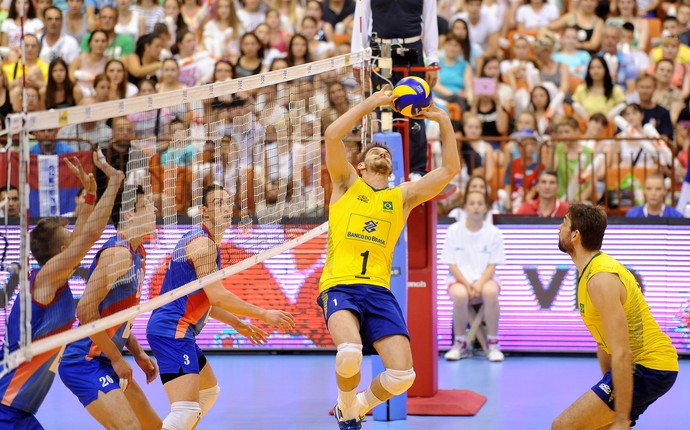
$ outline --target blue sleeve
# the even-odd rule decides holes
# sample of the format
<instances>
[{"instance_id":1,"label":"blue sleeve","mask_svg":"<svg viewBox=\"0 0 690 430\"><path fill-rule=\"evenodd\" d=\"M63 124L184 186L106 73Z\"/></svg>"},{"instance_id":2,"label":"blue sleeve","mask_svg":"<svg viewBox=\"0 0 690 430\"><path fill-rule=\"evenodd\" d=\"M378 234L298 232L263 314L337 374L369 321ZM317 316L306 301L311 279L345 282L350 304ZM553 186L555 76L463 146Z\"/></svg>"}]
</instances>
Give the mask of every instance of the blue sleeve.
<instances>
[{"instance_id":1,"label":"blue sleeve","mask_svg":"<svg viewBox=\"0 0 690 430\"><path fill-rule=\"evenodd\" d=\"M671 206L666 206L664 212L663 216L669 218L684 218L684 215Z\"/></svg>"}]
</instances>

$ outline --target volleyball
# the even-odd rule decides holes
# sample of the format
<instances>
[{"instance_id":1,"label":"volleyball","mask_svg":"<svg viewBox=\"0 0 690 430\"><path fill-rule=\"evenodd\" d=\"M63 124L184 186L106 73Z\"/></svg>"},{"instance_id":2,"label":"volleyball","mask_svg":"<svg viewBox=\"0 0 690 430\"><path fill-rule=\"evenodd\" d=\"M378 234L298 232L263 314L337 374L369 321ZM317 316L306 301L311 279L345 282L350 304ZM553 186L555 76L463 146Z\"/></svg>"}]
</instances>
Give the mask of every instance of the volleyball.
<instances>
[{"instance_id":1,"label":"volleyball","mask_svg":"<svg viewBox=\"0 0 690 430\"><path fill-rule=\"evenodd\" d=\"M396 111L406 116L416 116L422 111L428 109L432 101L432 94L429 85L424 79L414 76L402 78L396 85L391 93L396 97L394 103L394 107Z\"/></svg>"}]
</instances>

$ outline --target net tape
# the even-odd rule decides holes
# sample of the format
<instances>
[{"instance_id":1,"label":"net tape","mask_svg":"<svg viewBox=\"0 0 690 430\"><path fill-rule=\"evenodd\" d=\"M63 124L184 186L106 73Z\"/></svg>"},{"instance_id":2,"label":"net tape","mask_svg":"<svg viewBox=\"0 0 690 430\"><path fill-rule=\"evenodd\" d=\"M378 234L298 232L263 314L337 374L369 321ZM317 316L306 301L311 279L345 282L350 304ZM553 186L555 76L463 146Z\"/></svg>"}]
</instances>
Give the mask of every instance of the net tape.
<instances>
[{"instance_id":1,"label":"net tape","mask_svg":"<svg viewBox=\"0 0 690 430\"><path fill-rule=\"evenodd\" d=\"M248 77L151 95L70 108L30 113L25 117L21 114L8 115L10 133L17 133L22 130L31 131L56 128L72 124L103 120L149 110L173 107L181 104L198 102L220 96L224 96L300 79L363 63L371 59L371 49L355 53L347 54L306 64Z\"/></svg>"}]
</instances>

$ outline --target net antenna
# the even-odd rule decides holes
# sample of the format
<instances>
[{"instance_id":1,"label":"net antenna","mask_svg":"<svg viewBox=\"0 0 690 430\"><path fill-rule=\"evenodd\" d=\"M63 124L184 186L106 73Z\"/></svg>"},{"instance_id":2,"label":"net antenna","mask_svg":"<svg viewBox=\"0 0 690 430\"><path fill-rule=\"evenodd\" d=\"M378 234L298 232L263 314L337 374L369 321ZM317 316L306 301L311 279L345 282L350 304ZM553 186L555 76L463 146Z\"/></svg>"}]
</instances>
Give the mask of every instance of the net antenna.
<instances>
[{"instance_id":1,"label":"net antenna","mask_svg":"<svg viewBox=\"0 0 690 430\"><path fill-rule=\"evenodd\" d=\"M146 240L146 274L138 304L59 334L31 341L30 315L26 315L24 342L20 348L5 355L0 375L5 374L37 354L48 351L127 321L133 321L132 331L146 349L145 333L148 315L137 317L214 282L225 279L261 262L267 268L280 266L282 260L272 263L271 259L327 232L321 160L325 116L332 115L335 109L326 90L328 83L336 79L346 86L349 105L362 99L362 88L355 83L353 71L364 77L371 51L366 50L259 75L156 94L59 110L16 114L10 117L9 131L28 142L28 134L32 131L108 121L136 129L136 136L124 150L106 140L98 145L106 148L112 162L127 160L114 167L125 170L128 191L142 185L145 194L156 196L161 222L156 231L157 241ZM234 200L232 225L227 229L220 247L222 270L160 295L160 277L165 274L170 258L170 247L163 253L159 247L177 243L182 235L177 223L198 225L201 221L202 188L211 183L221 184ZM28 195L28 173L19 171L24 179L22 255L20 261L29 263L26 210ZM120 220L129 219L138 197L133 190L122 197ZM85 273L103 242L115 232L111 228L93 247L77 270ZM24 310L32 309L24 270L22 289ZM73 280L69 284L75 298L83 293L84 284ZM28 144L23 144L21 168L28 169ZM263 285L250 285L253 293L261 296ZM286 303L297 305L292 294L284 292ZM304 339L296 335L293 342L303 346ZM225 287L232 290L236 284L228 282Z\"/></svg>"}]
</instances>

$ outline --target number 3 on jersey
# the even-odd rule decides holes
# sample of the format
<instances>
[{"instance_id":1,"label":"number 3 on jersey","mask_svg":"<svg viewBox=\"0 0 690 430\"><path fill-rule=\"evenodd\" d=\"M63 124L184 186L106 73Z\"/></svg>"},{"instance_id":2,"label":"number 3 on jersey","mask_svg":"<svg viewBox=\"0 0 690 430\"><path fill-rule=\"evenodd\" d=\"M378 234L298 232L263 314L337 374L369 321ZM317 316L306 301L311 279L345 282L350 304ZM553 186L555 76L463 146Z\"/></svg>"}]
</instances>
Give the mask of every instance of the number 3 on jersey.
<instances>
[{"instance_id":1,"label":"number 3 on jersey","mask_svg":"<svg viewBox=\"0 0 690 430\"><path fill-rule=\"evenodd\" d=\"M189 365L190 363L189 356L186 354L184 354L183 357L183 361L184 365Z\"/></svg>"}]
</instances>

